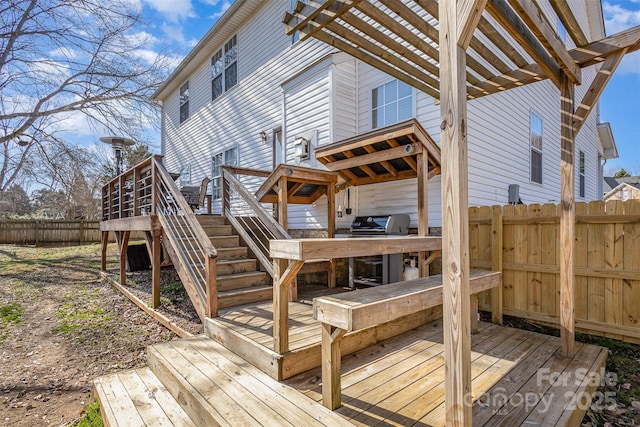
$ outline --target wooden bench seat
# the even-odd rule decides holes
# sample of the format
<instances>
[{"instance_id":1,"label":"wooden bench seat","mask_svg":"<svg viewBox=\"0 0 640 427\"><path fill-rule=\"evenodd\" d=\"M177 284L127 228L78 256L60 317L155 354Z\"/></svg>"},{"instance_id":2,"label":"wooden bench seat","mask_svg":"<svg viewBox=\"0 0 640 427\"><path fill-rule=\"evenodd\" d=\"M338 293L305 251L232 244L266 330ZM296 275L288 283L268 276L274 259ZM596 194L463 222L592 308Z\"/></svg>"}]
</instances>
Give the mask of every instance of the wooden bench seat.
<instances>
[{"instance_id":1,"label":"wooden bench seat","mask_svg":"<svg viewBox=\"0 0 640 427\"><path fill-rule=\"evenodd\" d=\"M331 410L341 406L340 362L341 358L340 340L344 333L358 330L391 321L403 316L443 304L441 274L427 277L406 281L329 296L314 298L314 318L322 322L322 376L323 404ZM475 302L471 315L477 317L477 293L497 287L501 284L501 272L470 270L470 294Z\"/></svg>"}]
</instances>

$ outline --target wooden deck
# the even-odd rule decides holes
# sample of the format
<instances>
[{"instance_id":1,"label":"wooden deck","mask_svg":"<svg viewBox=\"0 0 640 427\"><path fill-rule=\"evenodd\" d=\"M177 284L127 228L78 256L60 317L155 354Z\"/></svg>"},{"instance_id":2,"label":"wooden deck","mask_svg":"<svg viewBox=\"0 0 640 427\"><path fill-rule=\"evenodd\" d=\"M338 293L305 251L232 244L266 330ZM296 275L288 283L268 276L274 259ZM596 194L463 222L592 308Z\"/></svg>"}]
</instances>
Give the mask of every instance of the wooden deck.
<instances>
[{"instance_id":1,"label":"wooden deck","mask_svg":"<svg viewBox=\"0 0 640 427\"><path fill-rule=\"evenodd\" d=\"M579 425L588 406L584 402L597 389L592 383L582 384L584 371L600 375L606 361L607 350L600 347L578 343L575 358L563 358L560 354L560 338L481 322L479 333L472 335L473 425ZM343 343L350 355L342 358L342 405L336 412L357 425L444 425L444 375L443 330L440 319L398 335L398 325L377 330L378 338L395 331L398 336L373 344L370 331L367 335L346 335ZM273 337L271 305L267 303L228 310L216 319L216 331L223 324L226 328L227 345L236 341L230 336L243 334L247 341L251 340L252 356L271 363ZM313 359L320 359L320 323L313 319L311 305L290 303L291 352L283 356L282 367L290 368ZM320 367L318 362L317 367L289 378L286 382L319 403L322 399ZM559 374L568 381L551 385L549 380ZM245 341L237 341L233 351L250 348ZM365 343L366 348L356 351L353 347Z\"/></svg>"}]
</instances>

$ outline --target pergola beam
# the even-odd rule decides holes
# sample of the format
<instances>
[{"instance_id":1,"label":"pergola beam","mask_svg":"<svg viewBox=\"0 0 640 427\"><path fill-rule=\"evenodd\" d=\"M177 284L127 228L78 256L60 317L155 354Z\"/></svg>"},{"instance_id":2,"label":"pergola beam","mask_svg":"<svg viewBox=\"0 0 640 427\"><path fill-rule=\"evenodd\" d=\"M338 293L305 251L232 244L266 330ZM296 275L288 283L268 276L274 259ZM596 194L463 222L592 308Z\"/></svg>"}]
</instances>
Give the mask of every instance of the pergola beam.
<instances>
[{"instance_id":1,"label":"pergola beam","mask_svg":"<svg viewBox=\"0 0 640 427\"><path fill-rule=\"evenodd\" d=\"M573 133L577 135L589 114L595 106L617 67L620 63L627 51L627 48L620 51L609 55L602 65L578 106L573 119Z\"/></svg>"},{"instance_id":2,"label":"pergola beam","mask_svg":"<svg viewBox=\"0 0 640 427\"><path fill-rule=\"evenodd\" d=\"M627 53L631 53L640 49L640 25L604 38L576 48L570 51L571 56L578 65L583 68L598 63L603 62L609 54L623 49L627 49Z\"/></svg>"},{"instance_id":3,"label":"pergola beam","mask_svg":"<svg viewBox=\"0 0 640 427\"><path fill-rule=\"evenodd\" d=\"M439 0L440 32L441 102L440 106L442 163L442 253L444 352L446 370L445 377L445 423L449 426L471 426L472 420L470 311L469 278L468 199L467 124L467 96L465 84L466 64L466 50L457 44L459 29L468 27L467 23L460 21L455 0Z\"/></svg>"},{"instance_id":4,"label":"pergola beam","mask_svg":"<svg viewBox=\"0 0 640 427\"><path fill-rule=\"evenodd\" d=\"M569 78L576 84L581 84L581 70L575 63L569 54L564 44L558 37L556 32L551 26L543 13L536 4L530 0L509 0L510 4L516 12L532 31L537 38L557 62L560 67Z\"/></svg>"},{"instance_id":5,"label":"pergola beam","mask_svg":"<svg viewBox=\"0 0 640 427\"><path fill-rule=\"evenodd\" d=\"M556 13L567 31L568 34L577 46L581 46L587 44L588 40L570 8L566 0L550 0L550 3Z\"/></svg>"},{"instance_id":6,"label":"pergola beam","mask_svg":"<svg viewBox=\"0 0 640 427\"><path fill-rule=\"evenodd\" d=\"M487 10L496 21L505 29L540 66L547 76L556 86L560 87L560 77L563 72L554 59L547 53L546 49L507 3L506 0L488 0L487 5Z\"/></svg>"},{"instance_id":7,"label":"pergola beam","mask_svg":"<svg viewBox=\"0 0 640 427\"><path fill-rule=\"evenodd\" d=\"M457 3L457 15L458 23L457 28L458 32L457 37L457 44L464 49L467 49L473 37L474 32L482 15L482 11L483 11L488 0L459 0Z\"/></svg>"}]
</instances>

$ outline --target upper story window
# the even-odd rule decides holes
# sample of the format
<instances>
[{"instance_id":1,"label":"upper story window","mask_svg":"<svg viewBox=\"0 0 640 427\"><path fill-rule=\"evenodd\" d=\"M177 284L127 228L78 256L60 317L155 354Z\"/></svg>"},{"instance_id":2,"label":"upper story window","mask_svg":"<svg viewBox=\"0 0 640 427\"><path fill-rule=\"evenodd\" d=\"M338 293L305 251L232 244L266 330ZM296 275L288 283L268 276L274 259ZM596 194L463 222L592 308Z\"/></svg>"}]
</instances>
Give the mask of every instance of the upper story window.
<instances>
[{"instance_id":1,"label":"upper story window","mask_svg":"<svg viewBox=\"0 0 640 427\"><path fill-rule=\"evenodd\" d=\"M237 43L237 35L234 35L230 40L225 43L224 47L218 50L211 59L212 98L214 100L232 87L236 85L238 80L237 63L238 48Z\"/></svg>"},{"instance_id":2,"label":"upper story window","mask_svg":"<svg viewBox=\"0 0 640 427\"><path fill-rule=\"evenodd\" d=\"M372 128L376 128L383 127L413 117L413 91L411 87L405 83L398 80L394 80L372 90Z\"/></svg>"},{"instance_id":3,"label":"upper story window","mask_svg":"<svg viewBox=\"0 0 640 427\"><path fill-rule=\"evenodd\" d=\"M185 84L180 87L180 124L189 118L189 83L188 80Z\"/></svg>"},{"instance_id":4,"label":"upper story window","mask_svg":"<svg viewBox=\"0 0 640 427\"><path fill-rule=\"evenodd\" d=\"M557 33L560 40L565 44L566 44L567 35L567 31L562 22L558 17L557 26Z\"/></svg>"},{"instance_id":5,"label":"upper story window","mask_svg":"<svg viewBox=\"0 0 640 427\"><path fill-rule=\"evenodd\" d=\"M543 169L542 165L543 133L543 123L541 118L532 112L530 119L530 140L531 162L530 168L531 174L530 178L532 182L542 184L542 175Z\"/></svg>"},{"instance_id":6,"label":"upper story window","mask_svg":"<svg viewBox=\"0 0 640 427\"><path fill-rule=\"evenodd\" d=\"M579 197L584 198L585 196L585 154L583 151L579 151Z\"/></svg>"}]
</instances>

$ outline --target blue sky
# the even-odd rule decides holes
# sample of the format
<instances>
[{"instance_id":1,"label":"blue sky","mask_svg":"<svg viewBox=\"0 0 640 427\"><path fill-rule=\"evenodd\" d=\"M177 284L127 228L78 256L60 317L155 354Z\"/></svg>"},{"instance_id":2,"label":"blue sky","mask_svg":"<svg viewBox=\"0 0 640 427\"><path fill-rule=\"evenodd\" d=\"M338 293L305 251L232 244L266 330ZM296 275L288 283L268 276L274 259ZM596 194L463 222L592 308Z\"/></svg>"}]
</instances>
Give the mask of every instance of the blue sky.
<instances>
[{"instance_id":1,"label":"blue sky","mask_svg":"<svg viewBox=\"0 0 640 427\"><path fill-rule=\"evenodd\" d=\"M600 113L602 122L610 122L620 157L606 163L605 172L623 168L640 176L640 51L626 56L616 71L601 99ZM159 45L172 51L179 56L185 56L197 42L230 5L233 1L227 0L136 0L141 2L146 20L151 24L147 31L154 35ZM633 26L640 25L640 0L607 0L602 2L607 34L612 34Z\"/></svg>"}]
</instances>

